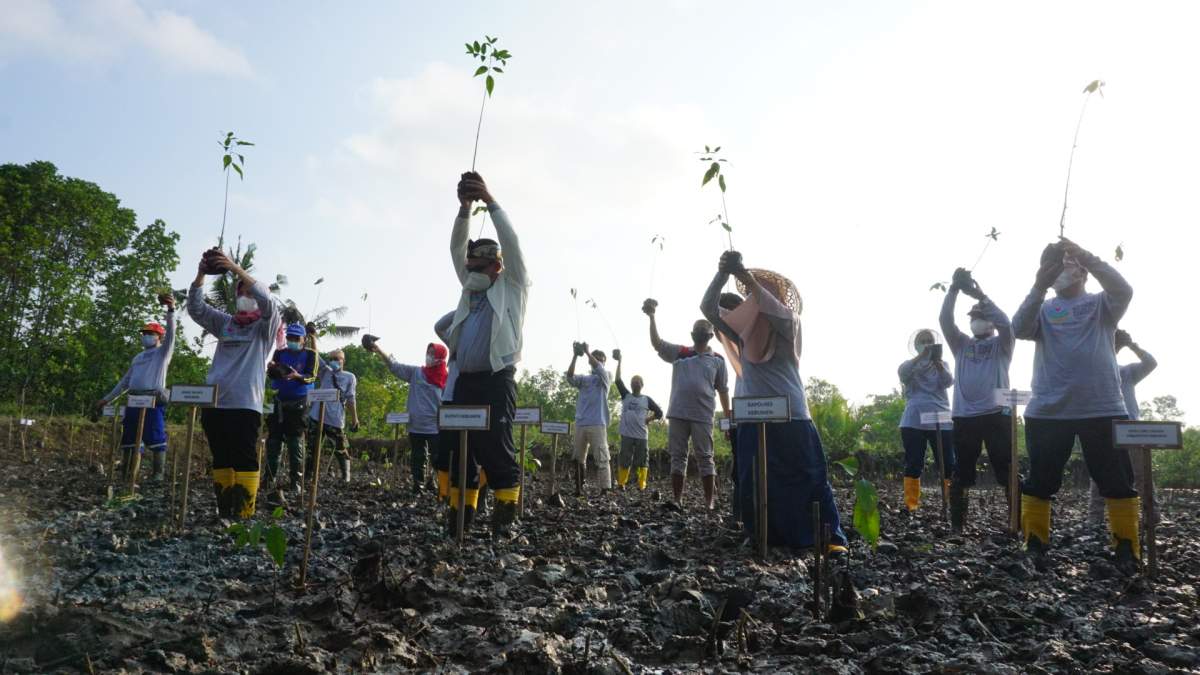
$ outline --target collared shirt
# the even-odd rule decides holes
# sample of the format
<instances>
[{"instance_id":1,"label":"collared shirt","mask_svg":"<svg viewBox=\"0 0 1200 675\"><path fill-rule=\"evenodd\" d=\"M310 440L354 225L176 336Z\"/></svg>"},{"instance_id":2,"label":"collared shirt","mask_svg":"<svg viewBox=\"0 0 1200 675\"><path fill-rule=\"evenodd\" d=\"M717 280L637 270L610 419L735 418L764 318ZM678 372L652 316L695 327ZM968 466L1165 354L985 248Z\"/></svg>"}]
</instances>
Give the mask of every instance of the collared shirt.
<instances>
[{"instance_id":1,"label":"collared shirt","mask_svg":"<svg viewBox=\"0 0 1200 675\"><path fill-rule=\"evenodd\" d=\"M356 401L357 378L353 373L343 370L335 371L322 364L317 389L331 389L336 388L341 392L338 402L326 402L325 407L324 424L337 428L343 428L345 423L345 406ZM320 420L320 405L315 403L310 408L310 418L314 420Z\"/></svg>"},{"instance_id":2,"label":"collared shirt","mask_svg":"<svg viewBox=\"0 0 1200 675\"><path fill-rule=\"evenodd\" d=\"M714 419L716 391L727 392L727 370L724 358L711 350L699 353L691 348L663 341L659 353L660 358L673 365L672 374L672 387L667 414L668 418L712 424Z\"/></svg>"}]
</instances>

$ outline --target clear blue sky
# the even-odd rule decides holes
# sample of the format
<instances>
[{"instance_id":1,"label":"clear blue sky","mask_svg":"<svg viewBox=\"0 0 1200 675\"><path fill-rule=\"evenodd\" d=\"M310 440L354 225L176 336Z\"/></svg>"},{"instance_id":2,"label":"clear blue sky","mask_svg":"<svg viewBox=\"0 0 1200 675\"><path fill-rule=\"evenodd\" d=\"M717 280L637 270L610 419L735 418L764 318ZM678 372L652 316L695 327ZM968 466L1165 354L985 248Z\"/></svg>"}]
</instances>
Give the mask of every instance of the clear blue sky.
<instances>
[{"instance_id":1,"label":"clear blue sky","mask_svg":"<svg viewBox=\"0 0 1200 675\"><path fill-rule=\"evenodd\" d=\"M692 151L720 143L731 160L729 202L735 243L751 265L775 268L793 278L806 298L804 374L834 381L855 401L892 389L912 330L935 323L941 294L927 289L974 260L991 226L1004 233L977 270L983 287L1010 313L1027 292L1041 247L1056 235L1067 155L1086 82L1103 77L1106 97L1092 100L1081 132L1067 234L1106 258L1122 243L1128 258L1119 265L1137 291L1124 325L1163 365L1139 390L1142 398L1175 393L1193 421L1200 408L1192 345L1200 320L1177 303L1191 301L1196 233L1200 101L1192 84L1200 50L1190 31L1200 17L1189 3L1012 3L991 7L965 3L714 3L391 3L31 2L7 0L0 14L0 162L47 160L116 194L146 222L160 217L182 236L177 286L188 282L200 251L214 242L220 223L222 186L217 139L227 129L256 142L231 198L229 234L258 243L262 276L289 275L286 295L311 310L322 277L320 305L348 304L346 323L370 326L400 358L418 361L435 318L455 305L457 294L446 249L457 175L468 167L481 88L461 44L489 32L515 54L485 114L479 166L519 229L533 275L524 366L566 366L577 326L568 288L597 301L651 394L665 398L670 372L648 350L640 301L650 292L651 236L668 238L654 281L665 336L684 341L724 239L709 221L720 206L716 191L698 189L702 167ZM583 337L606 349L615 342L597 313L580 305ZM1027 387L1033 349L1022 343L1012 366L1014 383Z\"/></svg>"}]
</instances>

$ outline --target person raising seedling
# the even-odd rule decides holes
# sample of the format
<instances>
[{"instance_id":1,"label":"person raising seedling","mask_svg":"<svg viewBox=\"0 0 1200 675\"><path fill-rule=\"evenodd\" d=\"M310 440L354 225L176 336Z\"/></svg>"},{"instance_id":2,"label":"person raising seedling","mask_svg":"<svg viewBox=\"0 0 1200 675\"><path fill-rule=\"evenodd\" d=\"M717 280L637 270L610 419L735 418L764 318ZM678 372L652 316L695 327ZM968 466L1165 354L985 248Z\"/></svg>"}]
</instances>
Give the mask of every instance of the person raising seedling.
<instances>
[{"instance_id":1,"label":"person raising seedling","mask_svg":"<svg viewBox=\"0 0 1200 675\"><path fill-rule=\"evenodd\" d=\"M223 518L253 517L259 480L257 446L266 376L264 366L269 360L280 324L280 311L266 284L258 281L218 249L211 249L201 259L196 276L189 290L187 305L189 316L218 340L207 377L207 384L218 386L218 397L215 407L202 409L201 423L212 454L212 472L219 516ZM236 313L231 315L206 303L203 296L204 276L231 272L236 278Z\"/></svg>"},{"instance_id":2,"label":"person raising seedling","mask_svg":"<svg viewBox=\"0 0 1200 675\"><path fill-rule=\"evenodd\" d=\"M1133 289L1112 266L1066 238L1045 247L1032 289L1011 321L1016 337L1036 343L1031 400L1025 411L1026 440L1031 466L1030 475L1022 485L1021 525L1027 552L1040 570L1049 566L1051 499L1061 488L1064 469L1078 437L1088 469L1106 503L1117 568L1126 575L1136 574L1140 565L1138 513L1140 506L1128 453L1115 450L1111 422L1128 417L1116 355L1115 330L1131 301ZM1103 289L1101 293L1086 292L1088 276L1094 274ZM1045 295L1052 287L1056 295L1046 300Z\"/></svg>"},{"instance_id":3,"label":"person raising seedling","mask_svg":"<svg viewBox=\"0 0 1200 675\"><path fill-rule=\"evenodd\" d=\"M630 381L630 387L626 388L621 375L623 361L620 349L614 349L613 354L617 364L615 384L621 399L621 413L619 425L620 447L618 458L618 485L622 490L628 482L632 470L636 472L638 490L645 490L648 478L648 425L651 421L664 418L663 411L655 401L647 395L642 394L644 382L640 375L633 376Z\"/></svg>"},{"instance_id":4,"label":"person raising seedling","mask_svg":"<svg viewBox=\"0 0 1200 675\"><path fill-rule=\"evenodd\" d=\"M655 316L658 301L648 298L643 304L643 312L649 316L650 343L662 360L672 364L672 388L667 412L668 426L668 448L670 457L673 498L669 505L680 510L689 454L689 439L697 460L703 488L705 508L711 510L715 508L716 469L714 460L713 431L715 399L718 395L726 418L730 415L727 381L728 377L724 358L708 345L714 335L713 326L708 320L700 319L693 323L691 335L693 343L689 348L660 339Z\"/></svg>"},{"instance_id":5,"label":"person raising seedling","mask_svg":"<svg viewBox=\"0 0 1200 675\"><path fill-rule=\"evenodd\" d=\"M1008 316L986 296L967 270L960 268L954 272L952 285L947 291L940 315L940 325L955 361L955 389L953 403L953 444L958 466L950 487L949 509L952 531L961 532L965 525L968 506L968 490L976 483L976 463L984 445L998 485L1007 485L1012 454L1011 441L1012 410L995 404L995 389L1009 389L1009 369L1016 341ZM971 332L968 336L957 327L954 318L955 305L960 292L978 301L968 311Z\"/></svg>"},{"instance_id":6,"label":"person raising seedling","mask_svg":"<svg viewBox=\"0 0 1200 675\"><path fill-rule=\"evenodd\" d=\"M764 269L745 269L740 252L726 251L719 260L718 271L702 299L701 310L716 329L737 348L729 355L739 373L740 396L788 397L790 421L767 425L767 538L770 545L798 548L814 547L818 533L813 531L812 502L819 502L819 521L830 529L829 551L844 554L847 544L827 474L826 460L819 433L812 422L798 365L802 350L801 310L803 302L793 282L781 275ZM737 496L742 502L740 512L747 533L755 532L754 483L759 431L756 424L739 427ZM732 274L746 299L739 303L725 302L722 308L721 291Z\"/></svg>"},{"instance_id":7,"label":"person raising seedling","mask_svg":"<svg viewBox=\"0 0 1200 675\"><path fill-rule=\"evenodd\" d=\"M375 340L364 336L363 343L366 348L380 356L394 375L409 385L407 409L409 414L408 433L412 453L411 458L412 492L416 494L421 492L427 458L437 472L439 497L444 499L448 492L449 472L438 468L437 448L438 440L438 409L447 378L447 347L438 343L428 343L423 366L412 366L398 362L380 348Z\"/></svg>"},{"instance_id":8,"label":"person raising seedling","mask_svg":"<svg viewBox=\"0 0 1200 675\"><path fill-rule=\"evenodd\" d=\"M1129 420L1140 420L1140 412L1135 387L1146 377L1157 368L1157 360L1133 341L1129 334L1123 330L1117 330L1115 334L1115 347L1118 353L1123 348L1127 348L1137 356L1138 362L1121 365L1119 371L1124 401ZM1105 518L1105 501L1099 490L1098 484L1093 479L1090 490L1088 521L1094 525L1103 525ZM1129 454L1135 489L1141 490L1144 483L1144 469L1142 461L1135 450L1129 450ZM1148 522L1158 524L1158 512L1156 496L1152 493L1139 495L1142 500L1149 500L1146 510Z\"/></svg>"},{"instance_id":9,"label":"person raising seedling","mask_svg":"<svg viewBox=\"0 0 1200 675\"><path fill-rule=\"evenodd\" d=\"M337 401L325 403L323 438L333 441L334 456L339 465L341 480L347 483L351 480L351 461L348 452L348 443L344 430L347 425L350 432L356 432L360 424L356 404L357 379L354 373L345 370L345 355L340 349L329 354L329 360L322 360L320 368L317 389L335 389L338 393ZM315 450L309 455L308 466L312 465L321 428L320 405L310 406L308 425L309 444ZM347 415L351 421L346 425Z\"/></svg>"},{"instance_id":10,"label":"person raising seedling","mask_svg":"<svg viewBox=\"0 0 1200 675\"><path fill-rule=\"evenodd\" d=\"M165 385L166 376L172 356L176 332L175 328L174 299L168 292L158 296L159 303L166 308L166 328L156 322L146 323L140 331L141 352L134 356L130 366L115 387L95 404L97 408L102 408L125 391L135 395L154 395L157 400L156 406L146 410L141 439L136 438L140 413L138 408L126 407L124 412L121 444L123 473L127 476L133 465L134 451L140 452L139 443L152 452L152 480L159 481L163 479L167 446L165 419L166 396Z\"/></svg>"},{"instance_id":11,"label":"person raising seedling","mask_svg":"<svg viewBox=\"0 0 1200 675\"><path fill-rule=\"evenodd\" d=\"M608 394L612 377L604 367L607 357L602 350L589 351L587 343L575 342L573 356L566 374L566 382L579 391L576 408L574 443L576 474L576 495L582 498L588 457L590 452L594 451L593 457L598 469L598 480L602 493L612 488L609 450L607 439L607 429L611 414L608 404ZM575 373L577 360L581 356L586 356L591 373L584 375L579 375Z\"/></svg>"},{"instance_id":12,"label":"person raising seedling","mask_svg":"<svg viewBox=\"0 0 1200 675\"><path fill-rule=\"evenodd\" d=\"M307 396L317 378L319 356L313 349L307 347L309 333L301 323L290 323L285 328L286 348L276 350L267 366L267 373L271 388L276 390L274 410L267 417L268 434L266 443L267 469L265 476L269 488L277 487L283 445L288 448L288 492L298 496L302 492L305 463L304 437L308 407ZM268 494L269 503L283 504L282 493L273 491Z\"/></svg>"},{"instance_id":13,"label":"person raising seedling","mask_svg":"<svg viewBox=\"0 0 1200 675\"><path fill-rule=\"evenodd\" d=\"M438 442L451 461L449 535L457 538L458 490L466 490L464 521L469 528L478 498L478 472L473 469L476 463L486 471L487 478L495 494L496 505L492 520L492 535L501 539L510 535L516 515L520 477L512 431L516 403L515 364L520 362L529 279L519 240L506 212L499 206L479 173L464 172L456 189L460 207L453 226L450 245L452 264L462 287L459 304L448 326L443 328L451 360L447 391L454 405L491 405L490 430L469 432L469 455L466 467L458 467L460 439L458 431L442 431ZM482 200L487 205L499 242L489 239L469 240L471 203Z\"/></svg>"},{"instance_id":14,"label":"person raising seedling","mask_svg":"<svg viewBox=\"0 0 1200 675\"><path fill-rule=\"evenodd\" d=\"M955 381L942 358L942 348L934 331L929 329L919 329L914 337L913 343L916 356L902 363L898 370L905 402L905 409L900 422L901 438L905 456L904 485L905 505L908 513L914 513L920 507L920 479L924 466L927 446L936 456L939 424L922 422L921 417L923 413L951 412L947 391ZM954 475L955 463L952 424L943 424L940 431L942 448L943 490L948 489L950 476Z\"/></svg>"}]
</instances>

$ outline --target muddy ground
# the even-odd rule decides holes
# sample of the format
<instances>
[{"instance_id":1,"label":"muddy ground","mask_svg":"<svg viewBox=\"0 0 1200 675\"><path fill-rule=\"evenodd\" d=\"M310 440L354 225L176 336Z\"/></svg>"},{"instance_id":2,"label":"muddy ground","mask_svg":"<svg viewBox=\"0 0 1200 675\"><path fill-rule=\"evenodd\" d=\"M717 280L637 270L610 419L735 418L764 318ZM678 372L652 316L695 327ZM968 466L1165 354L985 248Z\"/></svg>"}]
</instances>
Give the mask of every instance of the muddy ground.
<instances>
[{"instance_id":1,"label":"muddy ground","mask_svg":"<svg viewBox=\"0 0 1200 675\"><path fill-rule=\"evenodd\" d=\"M811 557L774 550L767 564L756 562L741 533L730 528L725 499L716 514L665 509L659 481L646 491L544 505L545 484L535 482L520 538L501 545L476 537L461 551L443 538L433 496L394 489L361 469L348 487L325 478L307 590L292 590L304 541L302 509L291 503L283 524L290 538L286 566L279 573L263 550L236 550L216 515L208 480L194 481L186 533L175 535L166 521L168 487L146 486L142 500L124 507L105 502L107 479L84 451L69 455L42 452L22 464L19 453L0 456L0 547L24 594L23 611L0 629L0 672L187 672L191 673L458 672L584 672L617 673L721 671L851 673L992 672L1200 672L1200 614L1195 586L1200 580L1200 493L1183 491L1171 493L1160 535L1160 579L1122 579L1106 558L1103 535L1083 522L1083 493L1064 494L1055 507L1053 571L1037 573L1004 533L1004 498L995 488L971 500L973 522L964 536L950 536L940 521L936 492L926 489L923 509L914 520L898 516L899 485L881 484L883 541L874 553L854 536L846 573L856 589L862 618L847 610L835 620L812 618ZM839 504L848 515L850 490L838 487Z\"/></svg>"}]
</instances>

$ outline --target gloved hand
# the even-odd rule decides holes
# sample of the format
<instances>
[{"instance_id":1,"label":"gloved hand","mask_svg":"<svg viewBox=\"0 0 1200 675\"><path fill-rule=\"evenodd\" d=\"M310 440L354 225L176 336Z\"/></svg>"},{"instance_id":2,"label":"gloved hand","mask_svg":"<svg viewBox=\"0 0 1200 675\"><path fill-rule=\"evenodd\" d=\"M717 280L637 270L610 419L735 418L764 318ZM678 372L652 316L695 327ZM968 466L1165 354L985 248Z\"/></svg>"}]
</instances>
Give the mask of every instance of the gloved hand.
<instances>
[{"instance_id":1,"label":"gloved hand","mask_svg":"<svg viewBox=\"0 0 1200 675\"><path fill-rule=\"evenodd\" d=\"M364 334L361 340L362 347L370 351L374 351L377 349L376 342L381 338L370 334Z\"/></svg>"}]
</instances>

